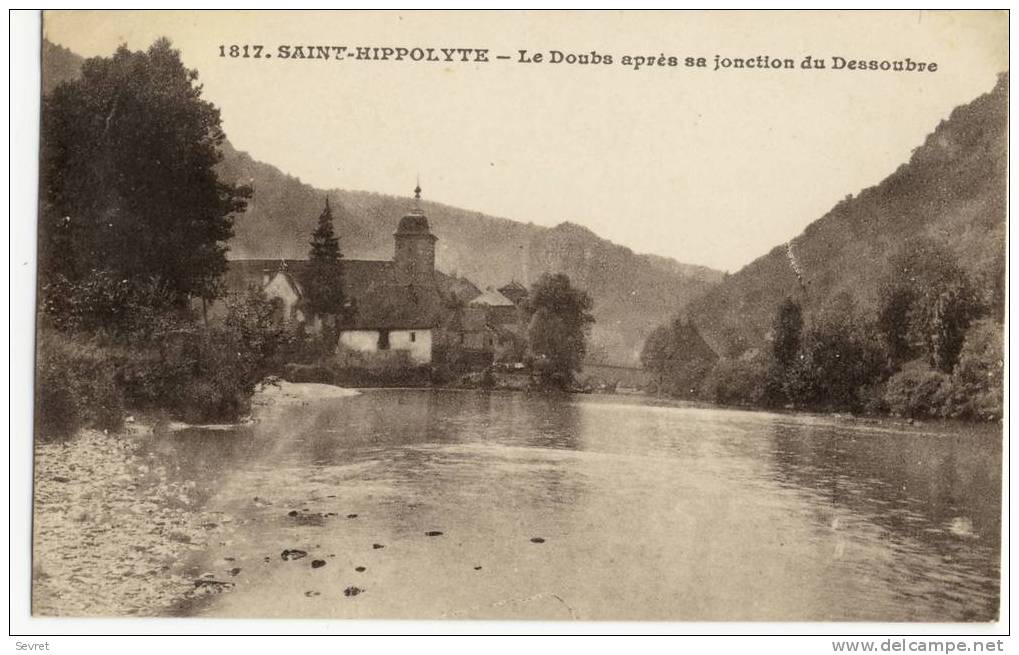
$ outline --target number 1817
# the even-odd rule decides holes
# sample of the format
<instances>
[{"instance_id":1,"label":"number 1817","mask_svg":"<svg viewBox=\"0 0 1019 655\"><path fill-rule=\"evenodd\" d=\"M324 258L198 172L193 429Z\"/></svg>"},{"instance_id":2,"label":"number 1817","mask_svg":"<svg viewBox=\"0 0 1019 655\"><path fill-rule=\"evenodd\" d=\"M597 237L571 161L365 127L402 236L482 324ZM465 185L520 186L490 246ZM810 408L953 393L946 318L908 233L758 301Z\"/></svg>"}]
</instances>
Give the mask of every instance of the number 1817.
<instances>
[{"instance_id":1,"label":"number 1817","mask_svg":"<svg viewBox=\"0 0 1019 655\"><path fill-rule=\"evenodd\" d=\"M244 58L262 58L263 45L219 45L219 57Z\"/></svg>"}]
</instances>

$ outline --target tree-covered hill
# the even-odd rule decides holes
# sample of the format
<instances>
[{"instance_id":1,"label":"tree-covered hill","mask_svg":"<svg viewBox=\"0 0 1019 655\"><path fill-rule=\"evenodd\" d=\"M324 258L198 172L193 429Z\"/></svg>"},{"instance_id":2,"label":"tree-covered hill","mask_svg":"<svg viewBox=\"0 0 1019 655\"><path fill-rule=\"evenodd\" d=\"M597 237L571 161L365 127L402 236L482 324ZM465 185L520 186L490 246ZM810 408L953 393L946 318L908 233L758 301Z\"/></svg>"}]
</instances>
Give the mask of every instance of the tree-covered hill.
<instances>
[{"instance_id":1,"label":"tree-covered hill","mask_svg":"<svg viewBox=\"0 0 1019 655\"><path fill-rule=\"evenodd\" d=\"M684 308L686 303L722 279L723 273L709 268L681 263L667 257L639 254L606 240L578 225L566 222L552 228L487 215L478 212L425 201L422 206L437 237L437 265L442 271L466 276L480 286L499 286L513 280L531 283L547 272L563 272L593 296L595 319L591 357L616 364L635 364L642 344L653 328ZM228 258L306 258L312 232L327 195L333 204L337 235L345 258L386 259L392 257L392 235L401 216L411 207L411 199L361 191L317 189L267 163L259 162L226 141L218 172L224 183L252 185L254 193L246 212L236 220ZM43 40L43 90L47 93L62 81L77 76L83 59L65 48Z\"/></svg>"},{"instance_id":2,"label":"tree-covered hill","mask_svg":"<svg viewBox=\"0 0 1019 655\"><path fill-rule=\"evenodd\" d=\"M437 237L437 267L445 272L466 276L480 286L500 286L512 280L532 283L543 273L565 272L576 285L588 291L594 300L593 357L620 364L635 363L644 339L654 327L683 308L686 302L722 279L722 273L709 268L683 264L664 257L639 254L601 238L588 229L567 221L551 229L427 201L421 204ZM341 248L347 258L390 259L393 248L392 235L400 218L412 207L413 199L360 191L320 190L226 145L219 171L225 182L251 184L255 193L244 215L236 221L230 256L234 258L300 258L306 256L312 228L328 194L333 210Z\"/></svg>"},{"instance_id":3,"label":"tree-covered hill","mask_svg":"<svg viewBox=\"0 0 1019 655\"><path fill-rule=\"evenodd\" d=\"M993 90L956 109L916 148L909 161L880 183L842 201L790 242L776 247L688 305L687 313L721 354L731 356L759 347L767 340L776 309L787 296L798 300L809 313L844 292L850 294L863 312L873 313L877 306L879 281L887 276L891 255L911 238L927 237L947 246L992 304L1003 296L1007 167L1008 74L1003 74Z\"/></svg>"}]
</instances>

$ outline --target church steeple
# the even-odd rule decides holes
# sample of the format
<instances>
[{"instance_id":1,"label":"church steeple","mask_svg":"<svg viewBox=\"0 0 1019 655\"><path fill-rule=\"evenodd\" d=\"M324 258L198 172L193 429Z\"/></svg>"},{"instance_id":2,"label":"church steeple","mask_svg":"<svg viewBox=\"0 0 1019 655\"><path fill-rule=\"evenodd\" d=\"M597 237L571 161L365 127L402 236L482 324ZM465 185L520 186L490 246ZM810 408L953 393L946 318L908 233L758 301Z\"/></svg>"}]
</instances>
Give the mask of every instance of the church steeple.
<instances>
[{"instance_id":1,"label":"church steeple","mask_svg":"<svg viewBox=\"0 0 1019 655\"><path fill-rule=\"evenodd\" d=\"M432 234L426 217L420 206L421 190L419 178L414 191L414 208L402 217L394 237L395 244L394 260L402 274L408 278L413 279L425 275L430 276L434 271L436 237Z\"/></svg>"}]
</instances>

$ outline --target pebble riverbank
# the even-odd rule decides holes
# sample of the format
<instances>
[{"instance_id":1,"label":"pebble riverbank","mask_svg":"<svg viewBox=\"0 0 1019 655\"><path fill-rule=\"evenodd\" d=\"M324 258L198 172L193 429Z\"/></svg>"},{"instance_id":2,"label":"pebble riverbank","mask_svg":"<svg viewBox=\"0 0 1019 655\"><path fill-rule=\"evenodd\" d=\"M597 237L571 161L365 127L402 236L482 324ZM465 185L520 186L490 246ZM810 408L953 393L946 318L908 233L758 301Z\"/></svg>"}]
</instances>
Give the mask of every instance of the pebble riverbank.
<instances>
[{"instance_id":1,"label":"pebble riverbank","mask_svg":"<svg viewBox=\"0 0 1019 655\"><path fill-rule=\"evenodd\" d=\"M232 517L195 509L194 480L172 481L165 466L140 452L144 440L154 438L152 427L133 422L117 435L85 430L66 442L37 444L35 452L34 491L32 612L38 616L163 616L180 604L220 590L215 586L181 574L179 564L195 551L201 551L229 539ZM301 402L314 397L343 397L357 392L333 387L282 383L258 394L253 402L257 415L285 403Z\"/></svg>"}]
</instances>

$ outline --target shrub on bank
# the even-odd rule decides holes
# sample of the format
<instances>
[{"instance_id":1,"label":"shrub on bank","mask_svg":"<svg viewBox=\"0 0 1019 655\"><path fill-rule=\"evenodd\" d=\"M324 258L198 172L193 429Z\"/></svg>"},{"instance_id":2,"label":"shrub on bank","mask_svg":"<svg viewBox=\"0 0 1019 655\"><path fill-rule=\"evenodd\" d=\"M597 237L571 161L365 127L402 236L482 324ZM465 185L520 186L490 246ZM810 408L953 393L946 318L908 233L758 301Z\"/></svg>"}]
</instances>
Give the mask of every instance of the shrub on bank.
<instances>
[{"instance_id":1,"label":"shrub on bank","mask_svg":"<svg viewBox=\"0 0 1019 655\"><path fill-rule=\"evenodd\" d=\"M117 368L115 356L92 339L70 336L50 330L41 330L38 337L35 388L35 430L38 439L45 440L66 438L80 428L119 430L124 420L124 400L121 388L117 381Z\"/></svg>"},{"instance_id":2,"label":"shrub on bank","mask_svg":"<svg viewBox=\"0 0 1019 655\"><path fill-rule=\"evenodd\" d=\"M121 334L56 331L46 327L40 330L37 365L36 412L40 435L68 436L81 426L115 430L121 426L125 407L159 413L189 422L236 421L248 411L250 398L260 380L280 370L279 348L293 338L289 331L272 318L276 306L257 293L228 298L229 313L222 325L206 327L173 315L160 315L141 330Z\"/></svg>"},{"instance_id":3,"label":"shrub on bank","mask_svg":"<svg viewBox=\"0 0 1019 655\"><path fill-rule=\"evenodd\" d=\"M418 386L427 386L436 381L437 371L428 365L415 365L406 351L395 350L376 352L363 352L341 347L332 358L309 364L301 363L289 363L282 367L282 378L288 382L301 383L321 383L352 387Z\"/></svg>"},{"instance_id":4,"label":"shrub on bank","mask_svg":"<svg viewBox=\"0 0 1019 655\"><path fill-rule=\"evenodd\" d=\"M884 396L885 403L893 415L916 418L944 417L951 398L951 377L943 372L933 370L923 361L917 360L907 364L888 380Z\"/></svg>"},{"instance_id":5,"label":"shrub on bank","mask_svg":"<svg viewBox=\"0 0 1019 655\"><path fill-rule=\"evenodd\" d=\"M973 324L968 331L953 374L954 396L953 416L986 420L1001 420L1003 416L1003 387L1004 375L1003 326L992 319L983 319Z\"/></svg>"},{"instance_id":6,"label":"shrub on bank","mask_svg":"<svg viewBox=\"0 0 1019 655\"><path fill-rule=\"evenodd\" d=\"M357 367L333 369L333 384L348 387L416 387L429 386L432 382L432 367L425 365L402 368L365 368Z\"/></svg>"},{"instance_id":7,"label":"shrub on bank","mask_svg":"<svg viewBox=\"0 0 1019 655\"><path fill-rule=\"evenodd\" d=\"M320 365L311 364L289 363L284 366L282 377L286 381L294 383L313 383L332 384L334 381L334 374L328 367Z\"/></svg>"},{"instance_id":8,"label":"shrub on bank","mask_svg":"<svg viewBox=\"0 0 1019 655\"><path fill-rule=\"evenodd\" d=\"M977 321L968 331L955 370L951 375L934 370L926 362L919 360L910 362L889 379L884 399L893 414L914 417L961 418L981 420L1001 420L1003 411L1003 343L1001 326L992 320Z\"/></svg>"},{"instance_id":9,"label":"shrub on bank","mask_svg":"<svg viewBox=\"0 0 1019 655\"><path fill-rule=\"evenodd\" d=\"M752 359L719 359L705 378L701 388L701 394L707 400L724 405L753 406L761 404L766 384L768 369L766 358L756 357Z\"/></svg>"},{"instance_id":10,"label":"shrub on bank","mask_svg":"<svg viewBox=\"0 0 1019 655\"><path fill-rule=\"evenodd\" d=\"M124 365L123 377L130 402L143 408L165 411L188 422L235 421L248 411L250 398L259 382L266 377L280 372L282 365L279 357L282 347L294 340L292 333L275 318L278 303L270 302L258 291L227 297L228 314L222 325L204 327L190 322L168 327L159 334L156 343L136 352Z\"/></svg>"},{"instance_id":11,"label":"shrub on bank","mask_svg":"<svg viewBox=\"0 0 1019 655\"><path fill-rule=\"evenodd\" d=\"M909 363L889 379L884 398L891 412L899 416L950 419L971 419L979 421L1001 421L1003 412L1005 360L1002 326L993 320L981 320L973 324L967 332L955 370L951 375L933 370L926 362L919 360Z\"/></svg>"}]
</instances>

